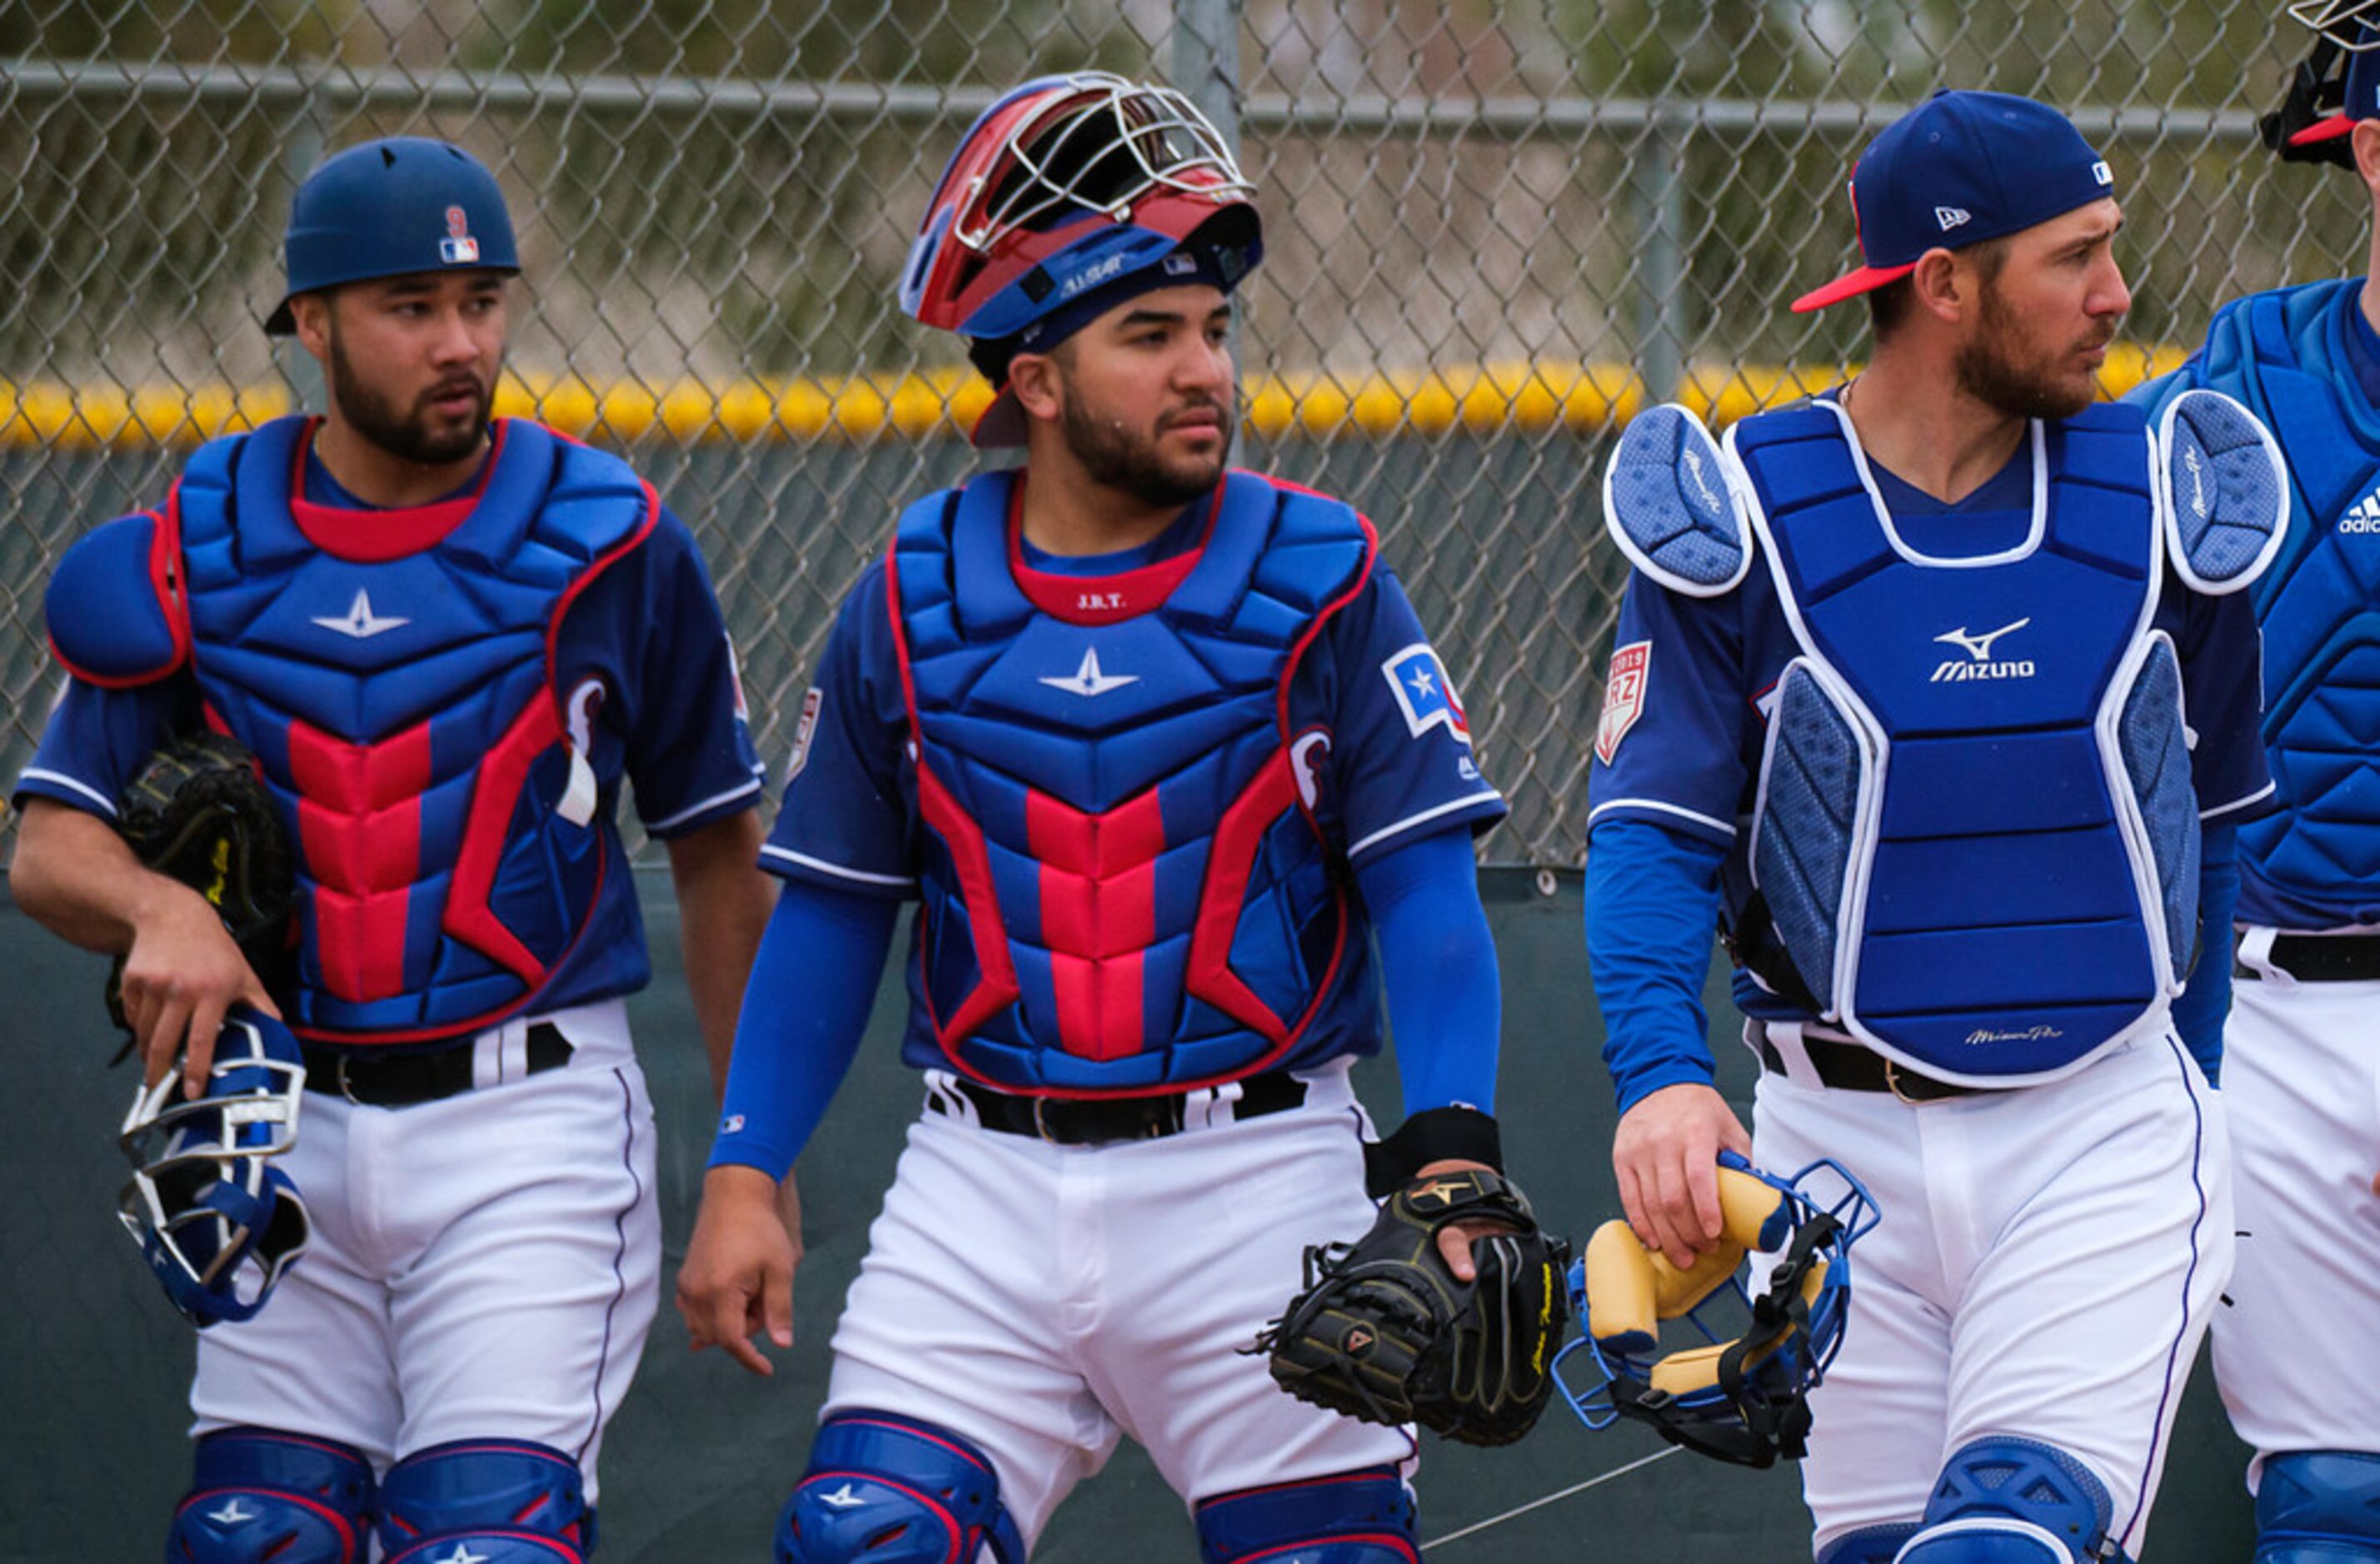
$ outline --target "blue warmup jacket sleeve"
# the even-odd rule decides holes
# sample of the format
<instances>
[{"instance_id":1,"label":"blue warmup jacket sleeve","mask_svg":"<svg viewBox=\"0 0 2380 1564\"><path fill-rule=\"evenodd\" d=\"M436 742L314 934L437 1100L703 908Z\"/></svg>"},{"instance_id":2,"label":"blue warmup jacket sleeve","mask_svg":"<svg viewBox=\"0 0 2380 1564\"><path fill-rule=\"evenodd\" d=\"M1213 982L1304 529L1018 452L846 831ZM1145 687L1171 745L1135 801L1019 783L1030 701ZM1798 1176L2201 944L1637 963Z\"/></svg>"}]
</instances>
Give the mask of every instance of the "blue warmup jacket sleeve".
<instances>
[{"instance_id":1,"label":"blue warmup jacket sleeve","mask_svg":"<svg viewBox=\"0 0 2380 1564\"><path fill-rule=\"evenodd\" d=\"M1432 832L1365 861L1354 873L1376 931L1406 1113L1463 1104L1492 1115L1500 1032L1500 988L1496 952L1478 891L1477 869L1468 828Z\"/></svg>"},{"instance_id":2,"label":"blue warmup jacket sleeve","mask_svg":"<svg viewBox=\"0 0 2380 1564\"><path fill-rule=\"evenodd\" d=\"M765 933L743 1002L710 1167L740 1163L782 1179L809 1138L851 1065L862 1037L899 913L897 902L788 879Z\"/></svg>"},{"instance_id":3,"label":"blue warmup jacket sleeve","mask_svg":"<svg viewBox=\"0 0 2380 1564\"><path fill-rule=\"evenodd\" d=\"M1684 1083L1712 1084L1715 1071L1707 1042L1708 1018L1702 998L1718 919L1719 870L1726 850L1695 837L1633 818L1609 820L1592 830L1585 871L1585 934L1592 980L1607 1033L1603 1051L1622 1114L1652 1091Z\"/></svg>"},{"instance_id":4,"label":"blue warmup jacket sleeve","mask_svg":"<svg viewBox=\"0 0 2380 1564\"><path fill-rule=\"evenodd\" d=\"M2172 1005L2172 1019L2177 1031L2211 1084L2218 1085L2223 1048L2223 1031L2230 1003L2232 976L2232 918L2241 885L2236 849L2236 828L2228 825L2208 825L2203 835L2199 891L2201 949L2182 995Z\"/></svg>"}]
</instances>

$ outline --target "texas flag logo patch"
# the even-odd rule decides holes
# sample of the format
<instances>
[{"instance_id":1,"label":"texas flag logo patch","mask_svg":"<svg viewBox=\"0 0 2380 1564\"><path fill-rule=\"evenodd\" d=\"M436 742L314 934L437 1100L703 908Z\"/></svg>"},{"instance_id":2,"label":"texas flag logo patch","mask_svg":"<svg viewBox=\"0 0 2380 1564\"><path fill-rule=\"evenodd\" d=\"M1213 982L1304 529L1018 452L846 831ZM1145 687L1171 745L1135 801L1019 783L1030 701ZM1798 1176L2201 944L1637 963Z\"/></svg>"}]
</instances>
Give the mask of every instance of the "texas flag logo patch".
<instances>
[{"instance_id":1,"label":"texas flag logo patch","mask_svg":"<svg viewBox=\"0 0 2380 1564\"><path fill-rule=\"evenodd\" d=\"M1401 649L1382 663L1382 673L1391 689L1412 736L1418 738L1434 726L1443 726L1457 740L1466 745L1472 743L1463 706L1433 648L1425 641Z\"/></svg>"},{"instance_id":2,"label":"texas flag logo patch","mask_svg":"<svg viewBox=\"0 0 2380 1564\"><path fill-rule=\"evenodd\" d=\"M1595 752L1600 763L1610 766L1621 742L1642 714L1649 672L1650 641L1641 641L1615 649L1609 666L1605 700L1597 724Z\"/></svg>"}]
</instances>

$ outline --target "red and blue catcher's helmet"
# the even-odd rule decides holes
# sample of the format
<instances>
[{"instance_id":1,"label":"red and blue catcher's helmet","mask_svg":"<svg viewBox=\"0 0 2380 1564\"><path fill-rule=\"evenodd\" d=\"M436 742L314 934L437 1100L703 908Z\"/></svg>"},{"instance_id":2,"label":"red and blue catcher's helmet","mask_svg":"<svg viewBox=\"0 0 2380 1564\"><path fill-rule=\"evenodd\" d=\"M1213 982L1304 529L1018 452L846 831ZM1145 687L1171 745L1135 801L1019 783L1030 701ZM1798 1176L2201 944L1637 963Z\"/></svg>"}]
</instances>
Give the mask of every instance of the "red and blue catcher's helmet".
<instances>
[{"instance_id":1,"label":"red and blue catcher's helmet","mask_svg":"<svg viewBox=\"0 0 2380 1564\"><path fill-rule=\"evenodd\" d=\"M1037 79L1001 98L970 128L939 183L905 270L900 296L903 310L922 323L973 338L976 361L998 385L1014 351L1043 351L1116 301L1172 281L1206 281L1229 290L1261 259L1261 231L1249 182L1214 126L1181 92L1098 71ZM1023 422L1010 399L1002 397L976 430L978 445L1021 440Z\"/></svg>"}]
</instances>

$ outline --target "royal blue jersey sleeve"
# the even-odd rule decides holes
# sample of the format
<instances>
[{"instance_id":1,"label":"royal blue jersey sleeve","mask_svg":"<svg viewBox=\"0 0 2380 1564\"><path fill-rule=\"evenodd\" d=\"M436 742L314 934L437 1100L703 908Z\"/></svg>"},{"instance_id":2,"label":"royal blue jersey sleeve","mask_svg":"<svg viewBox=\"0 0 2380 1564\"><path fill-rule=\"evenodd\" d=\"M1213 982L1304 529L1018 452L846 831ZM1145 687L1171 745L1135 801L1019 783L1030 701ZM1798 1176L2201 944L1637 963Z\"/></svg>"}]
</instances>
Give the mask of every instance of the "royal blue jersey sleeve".
<instances>
[{"instance_id":1,"label":"royal blue jersey sleeve","mask_svg":"<svg viewBox=\"0 0 2380 1564\"><path fill-rule=\"evenodd\" d=\"M1702 997L1717 928L1722 849L1686 826L1615 813L1593 828L1587 858L1585 905L1590 975L1606 1032L1603 1056L1613 1079L1619 1110L1624 1112L1651 1092L1682 1083L1712 1084L1715 1072L1707 1043L1708 1019Z\"/></svg>"},{"instance_id":2,"label":"royal blue jersey sleeve","mask_svg":"<svg viewBox=\"0 0 2380 1564\"><path fill-rule=\"evenodd\" d=\"M782 1179L814 1132L856 1056L896 923L899 908L890 901L795 879L779 899L754 964L741 1011L710 1166L741 1163Z\"/></svg>"},{"instance_id":3,"label":"royal blue jersey sleeve","mask_svg":"<svg viewBox=\"0 0 2380 1564\"><path fill-rule=\"evenodd\" d=\"M1328 624L1291 682L1292 753L1302 779L1323 782L1311 804L1327 837L1354 863L1419 835L1463 826L1475 835L1508 813L1503 798L1482 773L1459 692L1392 571L1379 565L1354 600Z\"/></svg>"},{"instance_id":4,"label":"royal blue jersey sleeve","mask_svg":"<svg viewBox=\"0 0 2380 1564\"><path fill-rule=\"evenodd\" d=\"M914 812L903 773L907 721L887 602L884 565L880 559L868 567L844 601L812 684L804 697L785 775L781 809L762 855L762 867L782 876L880 898L901 899L915 893L917 843Z\"/></svg>"},{"instance_id":5,"label":"royal blue jersey sleeve","mask_svg":"<svg viewBox=\"0 0 2380 1564\"><path fill-rule=\"evenodd\" d=\"M1695 599L1670 591L1639 573L1632 573L1622 598L1590 772L1590 830L1608 820L1636 819L1696 838L1722 849L1734 845L1747 800L1747 782L1756 770L1762 723L1753 685L1760 659L1747 643L1744 622L1750 592L1743 588L1712 599ZM1755 573L1745 587L1765 586Z\"/></svg>"},{"instance_id":6,"label":"royal blue jersey sleeve","mask_svg":"<svg viewBox=\"0 0 2380 1564\"><path fill-rule=\"evenodd\" d=\"M201 707L195 682L186 671L152 685L119 689L103 688L66 675L33 759L17 780L13 794L19 806L28 796L46 797L112 820L122 789L152 754L174 734L197 731L201 722Z\"/></svg>"},{"instance_id":7,"label":"royal blue jersey sleeve","mask_svg":"<svg viewBox=\"0 0 2380 1564\"><path fill-rule=\"evenodd\" d=\"M1354 873L1374 927L1394 1039L1403 1103L1407 1115L1461 1104L1493 1114L1500 1026L1500 987L1495 949L1478 891L1477 867L1465 830L1451 827L1415 835L1367 857Z\"/></svg>"},{"instance_id":8,"label":"royal blue jersey sleeve","mask_svg":"<svg viewBox=\"0 0 2380 1564\"><path fill-rule=\"evenodd\" d=\"M659 838L683 834L759 804L764 771L749 734L735 653L701 553L685 525L665 509L644 544L594 581L567 612L557 640L557 660L566 700L582 668L599 675L618 709L601 713L625 739L625 760L640 819Z\"/></svg>"},{"instance_id":9,"label":"royal blue jersey sleeve","mask_svg":"<svg viewBox=\"0 0 2380 1564\"><path fill-rule=\"evenodd\" d=\"M2204 821L2238 824L2269 811L2276 792L2262 735L2263 693L2262 638L2251 591L2212 597L2190 590L2169 575L2167 598L2182 601L2176 640L2181 666L2185 719L2191 738L2193 784Z\"/></svg>"}]
</instances>

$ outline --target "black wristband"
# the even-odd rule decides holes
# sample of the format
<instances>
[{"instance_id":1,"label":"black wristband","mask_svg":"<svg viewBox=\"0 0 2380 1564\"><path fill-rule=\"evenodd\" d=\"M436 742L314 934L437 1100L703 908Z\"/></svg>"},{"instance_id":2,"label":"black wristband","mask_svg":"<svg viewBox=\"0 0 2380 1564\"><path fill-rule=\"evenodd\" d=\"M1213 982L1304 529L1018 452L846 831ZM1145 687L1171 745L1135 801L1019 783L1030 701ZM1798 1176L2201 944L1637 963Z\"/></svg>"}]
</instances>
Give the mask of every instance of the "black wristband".
<instances>
[{"instance_id":1,"label":"black wristband","mask_svg":"<svg viewBox=\"0 0 2380 1564\"><path fill-rule=\"evenodd\" d=\"M1503 1170L1499 1128L1494 1117L1464 1105L1429 1109L1409 1116L1393 1134L1365 1146L1366 1193L1376 1199L1384 1198L1418 1176L1420 1169L1439 1160L1460 1160L1482 1163L1500 1174Z\"/></svg>"}]
</instances>

